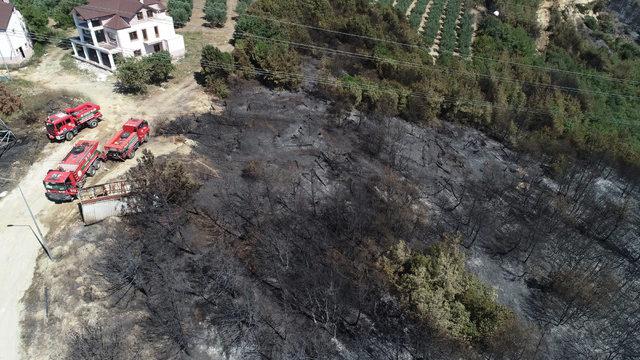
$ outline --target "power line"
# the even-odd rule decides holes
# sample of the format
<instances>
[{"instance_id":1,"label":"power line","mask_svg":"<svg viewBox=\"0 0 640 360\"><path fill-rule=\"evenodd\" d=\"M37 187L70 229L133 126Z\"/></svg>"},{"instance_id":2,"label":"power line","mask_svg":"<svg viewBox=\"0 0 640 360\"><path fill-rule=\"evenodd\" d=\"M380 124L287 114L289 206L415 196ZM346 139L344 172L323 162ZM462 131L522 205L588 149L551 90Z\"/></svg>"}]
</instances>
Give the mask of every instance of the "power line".
<instances>
[{"instance_id":1,"label":"power line","mask_svg":"<svg viewBox=\"0 0 640 360\"><path fill-rule=\"evenodd\" d=\"M284 44L305 48L311 50L315 50L327 52L343 56L360 58L365 60L380 61L431 71L440 70L444 70L451 71L451 67L437 65L433 68L404 61L364 54L360 54L353 52L323 47L305 43L301 43L267 37L241 31L235 31L240 35L247 35L247 36ZM596 95L606 95L632 99L640 99L640 96L615 93L603 91L597 91L552 84L548 84L515 79L508 77L485 74L457 69L453 69L458 74L462 74L468 77L474 77L478 76L490 79L499 79L505 82L537 87L550 88L578 93L588 93Z\"/></svg>"},{"instance_id":2,"label":"power line","mask_svg":"<svg viewBox=\"0 0 640 360\"><path fill-rule=\"evenodd\" d=\"M429 50L427 47L390 40L373 37L346 32L338 31L289 21L285 20L245 13L237 16L240 17L251 17L283 24L307 28L309 29L364 39L382 42L425 50ZM517 66L562 73L594 78L598 78L613 82L636 84L640 84L640 81L617 78L605 75L591 74L577 71L565 70L544 66L527 64L517 62L486 57L482 57L477 55L472 55L471 58L488 61L507 64ZM442 49L439 49L440 52L456 55L455 51ZM153 19L156 21L173 24L173 21L156 18ZM99 7L101 9L108 10L110 9ZM221 7L220 10L228 10ZM197 8L200 10L204 10L204 8Z\"/></svg>"}]
</instances>

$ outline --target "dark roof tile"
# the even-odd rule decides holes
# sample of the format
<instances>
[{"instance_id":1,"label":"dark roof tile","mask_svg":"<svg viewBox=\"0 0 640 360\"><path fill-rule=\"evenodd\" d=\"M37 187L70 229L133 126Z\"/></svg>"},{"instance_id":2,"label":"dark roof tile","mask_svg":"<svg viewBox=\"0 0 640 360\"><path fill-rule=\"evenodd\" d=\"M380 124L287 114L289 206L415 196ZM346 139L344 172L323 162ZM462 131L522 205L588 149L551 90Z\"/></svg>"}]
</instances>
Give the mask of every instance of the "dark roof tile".
<instances>
[{"instance_id":1,"label":"dark roof tile","mask_svg":"<svg viewBox=\"0 0 640 360\"><path fill-rule=\"evenodd\" d=\"M0 1L0 30L6 30L10 21L11 17L13 13L14 7L12 4Z\"/></svg>"},{"instance_id":2,"label":"dark roof tile","mask_svg":"<svg viewBox=\"0 0 640 360\"><path fill-rule=\"evenodd\" d=\"M115 15L110 19L106 22L104 23L104 27L116 30L120 30L125 29L130 27L130 26L121 16Z\"/></svg>"}]
</instances>

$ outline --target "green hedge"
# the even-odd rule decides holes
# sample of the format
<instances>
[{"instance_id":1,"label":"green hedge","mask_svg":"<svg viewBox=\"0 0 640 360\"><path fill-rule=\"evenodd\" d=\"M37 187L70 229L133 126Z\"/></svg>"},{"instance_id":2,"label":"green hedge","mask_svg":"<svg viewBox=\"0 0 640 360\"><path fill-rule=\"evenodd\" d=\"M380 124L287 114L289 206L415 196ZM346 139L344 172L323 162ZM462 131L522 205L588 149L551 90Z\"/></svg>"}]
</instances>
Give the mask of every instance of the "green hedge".
<instances>
[{"instance_id":1,"label":"green hedge","mask_svg":"<svg viewBox=\"0 0 640 360\"><path fill-rule=\"evenodd\" d=\"M428 4L428 0L417 0L417 2L414 8L413 8L409 17L409 21L412 28L417 29L419 28L422 18L423 15L426 10L427 4Z\"/></svg>"},{"instance_id":2,"label":"green hedge","mask_svg":"<svg viewBox=\"0 0 640 360\"><path fill-rule=\"evenodd\" d=\"M440 28L440 19L442 14L443 14L446 3L446 0L433 0L430 11L424 30L423 35L426 45L431 46L433 43L437 35Z\"/></svg>"},{"instance_id":3,"label":"green hedge","mask_svg":"<svg viewBox=\"0 0 640 360\"><path fill-rule=\"evenodd\" d=\"M395 7L403 14L406 14L413 0L398 0Z\"/></svg>"},{"instance_id":4,"label":"green hedge","mask_svg":"<svg viewBox=\"0 0 640 360\"><path fill-rule=\"evenodd\" d=\"M450 54L456 47L457 36L456 29L456 21L460 13L461 0L449 0L447 5L446 14L442 29L442 34L441 38L440 45L441 52Z\"/></svg>"},{"instance_id":5,"label":"green hedge","mask_svg":"<svg viewBox=\"0 0 640 360\"><path fill-rule=\"evenodd\" d=\"M473 25L474 17L470 10L467 10L462 17L458 37L458 46L460 55L464 57L469 57L471 50L472 39L473 33Z\"/></svg>"}]
</instances>

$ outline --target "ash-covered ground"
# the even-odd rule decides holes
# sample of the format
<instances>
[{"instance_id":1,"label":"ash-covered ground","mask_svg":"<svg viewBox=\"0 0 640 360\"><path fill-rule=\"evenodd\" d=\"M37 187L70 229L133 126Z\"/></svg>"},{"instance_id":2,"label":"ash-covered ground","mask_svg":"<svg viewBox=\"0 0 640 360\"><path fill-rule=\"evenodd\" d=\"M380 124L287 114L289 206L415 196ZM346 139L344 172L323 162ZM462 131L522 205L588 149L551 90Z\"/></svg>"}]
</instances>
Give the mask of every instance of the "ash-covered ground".
<instances>
[{"instance_id":1,"label":"ash-covered ground","mask_svg":"<svg viewBox=\"0 0 640 360\"><path fill-rule=\"evenodd\" d=\"M400 238L418 250L439 241L445 233L460 233L469 269L496 290L497 301L512 309L529 330L531 358L556 359L622 354L620 358L631 358L638 345L638 332L629 328L639 316L633 294L640 294L635 263L638 258L638 187L600 164L568 168L561 174L546 176L543 163L517 153L477 131L448 123L427 127L394 118L380 118L359 113L336 113L329 102L303 92L272 91L249 81L237 83L222 114L179 118L160 129L159 134L187 136L197 143L192 154L180 160L187 168L206 172L187 225L177 225L179 249L153 255L153 265L174 279L147 291L112 308L91 272L98 258L109 256L98 239L117 237L118 220L83 228L79 223L58 234L55 251L63 260L57 270L40 266L39 270L66 280L57 280L56 298L50 309L57 324L38 328L41 314L26 317L25 324L35 330L24 340L36 359L47 352L35 342L49 332L66 333L84 317L104 323L115 317L147 342L145 303L180 295L184 332L181 337L193 358L214 358L222 353L233 358L260 358L267 349L278 358L302 358L311 351L346 359L412 357L408 346L446 348L443 344L411 344L387 337L379 324L382 317L366 312L370 298L330 298L341 287L331 266L310 262L309 254L323 256L328 248L349 254L351 236L365 233ZM224 273L201 283L181 274L186 263L193 274L203 260L205 269L225 268ZM222 278L225 287L211 299L200 293ZM370 210L364 205L394 204L390 211ZM320 300L335 304L334 315L315 302ZM448 359L460 353L428 353L434 358ZM43 295L32 289L33 302L40 302ZM214 244L228 242L230 247L219 250ZM366 313L353 315L359 303ZM151 352L156 343L139 346ZM384 201L370 201L371 193ZM629 335L620 343L620 331ZM296 291L309 296L296 299Z\"/></svg>"}]
</instances>

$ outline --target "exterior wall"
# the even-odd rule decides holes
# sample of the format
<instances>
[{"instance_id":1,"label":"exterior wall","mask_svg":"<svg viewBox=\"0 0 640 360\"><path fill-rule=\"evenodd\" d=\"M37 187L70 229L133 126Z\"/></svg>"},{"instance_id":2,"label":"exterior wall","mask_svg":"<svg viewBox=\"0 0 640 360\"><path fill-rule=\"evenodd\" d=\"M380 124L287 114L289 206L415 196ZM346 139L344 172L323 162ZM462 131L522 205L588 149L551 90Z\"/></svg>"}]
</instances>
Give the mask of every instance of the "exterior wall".
<instances>
[{"instance_id":1,"label":"exterior wall","mask_svg":"<svg viewBox=\"0 0 640 360\"><path fill-rule=\"evenodd\" d=\"M28 33L27 29L22 16L19 11L15 10L14 11L8 24L7 31L0 32L0 63L3 63L15 65L20 64L29 60L33 53L33 45Z\"/></svg>"},{"instance_id":2,"label":"exterior wall","mask_svg":"<svg viewBox=\"0 0 640 360\"><path fill-rule=\"evenodd\" d=\"M183 36L175 33L173 19L165 13L156 13L153 18L147 18L146 13L141 21L134 17L130 22L131 28L118 30L118 42L124 57L130 57L135 56L134 53L138 49L143 56L154 52L153 45L157 43L162 44L162 50L169 51L174 58L178 58L183 57L185 53ZM134 31L137 35L137 40L131 40L130 35ZM143 30L146 30L148 40L144 41ZM156 25L160 36L156 36L155 31Z\"/></svg>"},{"instance_id":3,"label":"exterior wall","mask_svg":"<svg viewBox=\"0 0 640 360\"><path fill-rule=\"evenodd\" d=\"M166 50L175 58L182 58L185 54L184 41L182 35L176 34L174 28L173 19L164 12L153 13L153 17L147 17L147 10L142 9L143 18L139 19L135 16L129 22L130 28L119 30L106 29L101 25L95 24L91 21L85 22L73 14L74 20L80 37L72 42L74 56L81 60L88 61L100 67L110 70L115 70L113 55L120 53L123 57L143 56L161 50ZM104 32L104 41L99 41L97 34L100 30ZM132 40L130 36L134 31L137 35L137 39ZM143 30L146 30L147 39L144 38ZM93 56L93 51L97 52L98 56ZM156 26L158 30L158 36L156 36Z\"/></svg>"}]
</instances>

